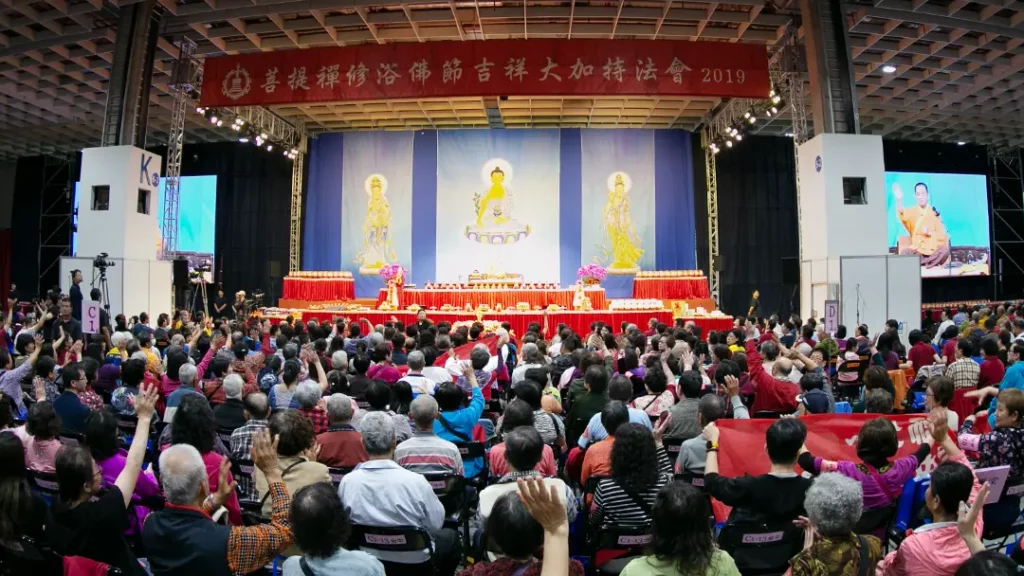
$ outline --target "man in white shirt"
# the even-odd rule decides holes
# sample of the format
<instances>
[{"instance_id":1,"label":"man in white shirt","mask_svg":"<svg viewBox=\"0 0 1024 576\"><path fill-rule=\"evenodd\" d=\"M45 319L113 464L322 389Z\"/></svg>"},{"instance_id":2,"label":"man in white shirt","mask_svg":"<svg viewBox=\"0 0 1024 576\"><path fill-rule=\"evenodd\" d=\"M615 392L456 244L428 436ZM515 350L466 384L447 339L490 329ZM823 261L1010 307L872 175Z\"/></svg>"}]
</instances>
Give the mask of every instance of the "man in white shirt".
<instances>
[{"instance_id":1,"label":"man in white shirt","mask_svg":"<svg viewBox=\"0 0 1024 576\"><path fill-rule=\"evenodd\" d=\"M425 361L423 353L417 349L408 354L407 358L408 372L399 381L408 383L412 389L414 396L425 394L432 395L438 383L427 376L423 373L425 366Z\"/></svg>"},{"instance_id":2,"label":"man in white shirt","mask_svg":"<svg viewBox=\"0 0 1024 576\"><path fill-rule=\"evenodd\" d=\"M947 309L943 309L941 312L941 321L936 330L934 335L933 342L934 344L939 345L943 334L947 328L954 325L954 322L949 318Z\"/></svg>"},{"instance_id":3,"label":"man in white shirt","mask_svg":"<svg viewBox=\"0 0 1024 576\"><path fill-rule=\"evenodd\" d=\"M381 412L370 412L362 419L360 427L363 444L369 459L343 478L338 489L339 499L350 511L350 519L353 525L385 527L414 526L430 532L433 542L435 563L439 574L453 574L461 557L460 538L455 530L443 527L445 510L425 477L400 467L393 458L397 443L395 424L390 416ZM419 564L427 561L429 552L393 552L364 549L383 561L407 564Z\"/></svg>"},{"instance_id":4,"label":"man in white shirt","mask_svg":"<svg viewBox=\"0 0 1024 576\"><path fill-rule=\"evenodd\" d=\"M1014 341L1020 342L1024 342L1024 318L1019 317L1014 320L1012 331L1014 335Z\"/></svg>"}]
</instances>

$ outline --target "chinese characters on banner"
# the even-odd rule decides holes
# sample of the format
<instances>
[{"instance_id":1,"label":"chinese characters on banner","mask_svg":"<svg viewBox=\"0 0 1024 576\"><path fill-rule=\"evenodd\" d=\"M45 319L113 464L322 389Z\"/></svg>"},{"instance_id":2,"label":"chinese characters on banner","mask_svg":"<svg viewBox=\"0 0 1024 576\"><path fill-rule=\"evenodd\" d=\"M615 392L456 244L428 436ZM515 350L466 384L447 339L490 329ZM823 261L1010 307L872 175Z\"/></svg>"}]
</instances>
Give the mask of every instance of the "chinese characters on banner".
<instances>
[{"instance_id":1,"label":"chinese characters on banner","mask_svg":"<svg viewBox=\"0 0 1024 576\"><path fill-rule=\"evenodd\" d=\"M766 49L756 45L705 42L633 40L513 40L505 41L440 42L322 48L218 57L205 60L201 106L267 105L379 99L503 95L625 95L734 97L767 98L770 87Z\"/></svg>"}]
</instances>

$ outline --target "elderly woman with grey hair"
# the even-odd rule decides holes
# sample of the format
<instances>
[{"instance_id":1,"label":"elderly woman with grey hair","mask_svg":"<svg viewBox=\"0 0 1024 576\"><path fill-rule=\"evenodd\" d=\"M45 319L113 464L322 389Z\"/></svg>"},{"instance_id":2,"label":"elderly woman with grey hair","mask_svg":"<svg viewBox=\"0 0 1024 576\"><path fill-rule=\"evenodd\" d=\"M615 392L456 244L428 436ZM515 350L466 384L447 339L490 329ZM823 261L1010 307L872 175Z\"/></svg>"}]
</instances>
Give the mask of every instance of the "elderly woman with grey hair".
<instances>
[{"instance_id":1,"label":"elderly woman with grey hair","mask_svg":"<svg viewBox=\"0 0 1024 576\"><path fill-rule=\"evenodd\" d=\"M322 397L322 392L320 387L311 381L304 381L297 386L293 396L299 407L299 411L310 420L314 429L314 434L320 434L327 431L329 424L328 416L326 410L326 406L321 403Z\"/></svg>"},{"instance_id":2,"label":"elderly woman with grey hair","mask_svg":"<svg viewBox=\"0 0 1024 576\"><path fill-rule=\"evenodd\" d=\"M443 528L445 509L424 476L403 468L393 460L396 444L396 428L392 417L382 412L370 412L363 417L360 427L364 447L370 458L351 472L343 477L338 490L342 504L350 510L350 519L353 524L381 527L418 527L431 533L434 550L433 556L436 573L447 575L453 574L462 556L458 533L450 528ZM381 552L376 555L381 561L408 564L421 564L429 559L428 550L416 552Z\"/></svg>"},{"instance_id":3,"label":"elderly woman with grey hair","mask_svg":"<svg viewBox=\"0 0 1024 576\"><path fill-rule=\"evenodd\" d=\"M214 408L214 415L218 428L222 430L233 430L245 425L246 419L243 398L244 381L239 374L229 374L224 379L222 384L225 400Z\"/></svg>"},{"instance_id":4,"label":"elderly woman with grey hair","mask_svg":"<svg viewBox=\"0 0 1024 576\"><path fill-rule=\"evenodd\" d=\"M277 440L277 452L280 474L289 494L293 494L302 487L317 482L331 482L327 466L316 461L319 449L309 420L295 410L284 410L271 415L268 421L268 429L272 437ZM264 497L261 501L263 518L271 518L272 504L269 498L267 476L261 471L256 471L254 477L257 493ZM286 552L286 556L295 552Z\"/></svg>"},{"instance_id":5,"label":"elderly woman with grey hair","mask_svg":"<svg viewBox=\"0 0 1024 576\"><path fill-rule=\"evenodd\" d=\"M883 557L880 540L873 536L863 536L853 533L862 513L862 489L860 483L839 473L827 473L817 477L806 493L804 505L808 516L801 519L805 526L805 548L791 560L791 576L816 576L824 574L838 576L874 573L874 568Z\"/></svg>"},{"instance_id":6,"label":"elderly woman with grey hair","mask_svg":"<svg viewBox=\"0 0 1024 576\"><path fill-rule=\"evenodd\" d=\"M525 379L526 371L532 368L543 368L545 365L543 361L543 357L537 344L531 342L523 345L521 353L521 357L518 365L513 371L511 377L511 383L513 386Z\"/></svg>"}]
</instances>

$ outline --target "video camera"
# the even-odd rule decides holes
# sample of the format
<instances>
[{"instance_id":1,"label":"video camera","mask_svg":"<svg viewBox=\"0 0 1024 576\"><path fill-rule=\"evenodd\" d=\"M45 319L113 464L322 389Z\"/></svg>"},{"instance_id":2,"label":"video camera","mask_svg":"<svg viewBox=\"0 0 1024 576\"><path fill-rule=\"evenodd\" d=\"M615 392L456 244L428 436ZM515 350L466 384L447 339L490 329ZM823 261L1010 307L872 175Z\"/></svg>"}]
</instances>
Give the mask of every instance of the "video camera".
<instances>
[{"instance_id":1,"label":"video camera","mask_svg":"<svg viewBox=\"0 0 1024 576\"><path fill-rule=\"evenodd\" d=\"M95 257L93 261L93 267L99 269L103 271L108 267L115 266L116 264L113 260L108 260L109 254L107 253L101 253Z\"/></svg>"}]
</instances>

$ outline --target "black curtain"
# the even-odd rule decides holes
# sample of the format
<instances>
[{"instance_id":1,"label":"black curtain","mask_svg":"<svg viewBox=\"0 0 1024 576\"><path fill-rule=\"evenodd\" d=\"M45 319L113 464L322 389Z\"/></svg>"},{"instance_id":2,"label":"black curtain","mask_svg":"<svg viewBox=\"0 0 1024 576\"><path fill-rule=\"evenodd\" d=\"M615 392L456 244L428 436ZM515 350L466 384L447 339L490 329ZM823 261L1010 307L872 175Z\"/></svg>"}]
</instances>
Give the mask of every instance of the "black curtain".
<instances>
[{"instance_id":1,"label":"black curtain","mask_svg":"<svg viewBox=\"0 0 1024 576\"><path fill-rule=\"evenodd\" d=\"M245 290L250 296L255 289L265 292L264 305L275 305L281 293L282 278L288 269L292 162L276 151L269 152L250 144L226 142L220 143L188 145L183 149L182 176L217 174L217 218L214 275L229 296L238 290Z\"/></svg>"},{"instance_id":2,"label":"black curtain","mask_svg":"<svg viewBox=\"0 0 1024 576\"><path fill-rule=\"evenodd\" d=\"M719 307L731 315L746 314L752 293L755 289L760 291L762 312L765 316L775 313L788 316L792 304L798 304L795 285L783 283L783 258L798 258L798 225L793 140L785 137L751 136L732 148L724 150L716 157L719 219L719 245L721 272L721 295ZM706 187L703 151L695 144L695 212L697 224L698 263L706 270L708 255Z\"/></svg>"}]
</instances>

